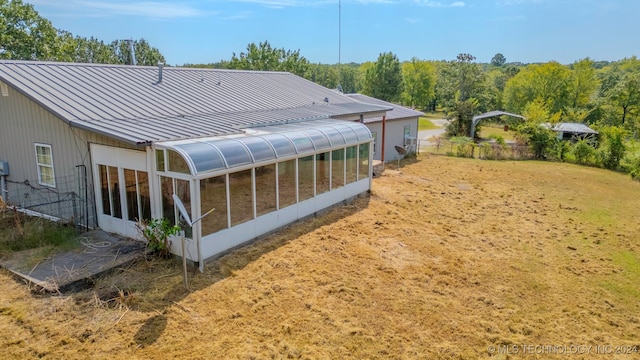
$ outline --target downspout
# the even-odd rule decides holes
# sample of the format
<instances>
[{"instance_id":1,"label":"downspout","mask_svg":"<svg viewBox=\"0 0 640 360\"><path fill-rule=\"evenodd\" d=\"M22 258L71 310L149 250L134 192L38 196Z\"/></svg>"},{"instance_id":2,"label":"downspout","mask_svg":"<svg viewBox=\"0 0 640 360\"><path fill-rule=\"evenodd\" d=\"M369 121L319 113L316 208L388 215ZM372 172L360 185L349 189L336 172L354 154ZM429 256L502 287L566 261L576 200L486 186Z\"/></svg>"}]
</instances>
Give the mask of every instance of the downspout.
<instances>
[{"instance_id":1,"label":"downspout","mask_svg":"<svg viewBox=\"0 0 640 360\"><path fill-rule=\"evenodd\" d=\"M385 158L385 139L386 119L386 113L382 118L382 136L381 155L381 160L384 164Z\"/></svg>"},{"instance_id":2,"label":"downspout","mask_svg":"<svg viewBox=\"0 0 640 360\"><path fill-rule=\"evenodd\" d=\"M1 177L0 175L0 198L2 198L3 203L6 204L8 203L8 191L6 188L6 184L5 179L6 175L2 175Z\"/></svg>"}]
</instances>

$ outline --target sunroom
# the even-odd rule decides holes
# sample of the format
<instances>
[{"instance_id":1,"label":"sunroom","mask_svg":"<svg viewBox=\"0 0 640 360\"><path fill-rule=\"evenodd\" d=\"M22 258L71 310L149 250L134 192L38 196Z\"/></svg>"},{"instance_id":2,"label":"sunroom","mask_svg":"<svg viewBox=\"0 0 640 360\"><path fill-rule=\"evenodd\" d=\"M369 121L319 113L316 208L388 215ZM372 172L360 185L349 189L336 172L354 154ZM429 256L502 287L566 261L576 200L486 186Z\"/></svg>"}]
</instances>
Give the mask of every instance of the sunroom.
<instances>
[{"instance_id":1,"label":"sunroom","mask_svg":"<svg viewBox=\"0 0 640 360\"><path fill-rule=\"evenodd\" d=\"M160 142L153 144L154 170L154 188L159 189L162 215L173 224L180 224L185 231L186 245L185 258L203 265L203 261L292 222L370 190L371 186L371 132L361 123L324 118L268 126L245 128L238 134ZM191 219L197 219L211 210L216 209L189 227L184 222L173 199L173 193L179 198ZM172 252L181 255L179 241L173 241Z\"/></svg>"}]
</instances>

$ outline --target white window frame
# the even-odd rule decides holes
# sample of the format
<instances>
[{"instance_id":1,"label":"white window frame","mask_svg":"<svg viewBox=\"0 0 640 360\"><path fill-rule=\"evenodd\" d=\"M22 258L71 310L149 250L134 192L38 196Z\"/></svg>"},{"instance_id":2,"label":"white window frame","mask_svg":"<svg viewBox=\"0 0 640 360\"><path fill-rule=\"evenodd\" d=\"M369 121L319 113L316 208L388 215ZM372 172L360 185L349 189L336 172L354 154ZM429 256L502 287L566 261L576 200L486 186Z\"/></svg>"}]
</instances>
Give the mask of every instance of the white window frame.
<instances>
[{"instance_id":1,"label":"white window frame","mask_svg":"<svg viewBox=\"0 0 640 360\"><path fill-rule=\"evenodd\" d=\"M375 155L376 153L377 137L377 133L378 132L375 131L371 132L373 140L373 145L372 154Z\"/></svg>"},{"instance_id":2,"label":"white window frame","mask_svg":"<svg viewBox=\"0 0 640 360\"><path fill-rule=\"evenodd\" d=\"M43 186L54 188L56 187L55 178L55 174L53 157L52 146L49 144L35 143L34 145L36 160L38 180L38 183ZM50 164L40 163L39 160L39 156L38 149L40 148L46 148L49 150ZM50 168L51 172L52 182L48 183L43 180L42 168Z\"/></svg>"}]
</instances>

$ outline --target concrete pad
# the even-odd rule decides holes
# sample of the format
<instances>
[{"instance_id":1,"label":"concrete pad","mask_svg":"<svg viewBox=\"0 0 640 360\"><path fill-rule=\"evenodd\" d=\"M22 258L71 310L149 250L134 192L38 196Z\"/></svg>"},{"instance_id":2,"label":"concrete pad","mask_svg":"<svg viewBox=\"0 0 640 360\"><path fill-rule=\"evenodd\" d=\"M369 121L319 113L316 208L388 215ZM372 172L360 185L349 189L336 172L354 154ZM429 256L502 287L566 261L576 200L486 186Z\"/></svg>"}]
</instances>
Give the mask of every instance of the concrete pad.
<instances>
[{"instance_id":1,"label":"concrete pad","mask_svg":"<svg viewBox=\"0 0 640 360\"><path fill-rule=\"evenodd\" d=\"M144 256L145 248L144 242L123 238L116 235L107 233L101 230L95 230L82 234L79 238L82 244L80 248L70 251L64 251L52 254L38 263L34 267L26 264L27 259L33 257L37 250L28 250L16 253L10 258L0 260L0 266L15 274L18 278L22 278L29 284L35 285L47 292L60 292L76 288L84 287L92 283L92 279L125 264Z\"/></svg>"}]
</instances>

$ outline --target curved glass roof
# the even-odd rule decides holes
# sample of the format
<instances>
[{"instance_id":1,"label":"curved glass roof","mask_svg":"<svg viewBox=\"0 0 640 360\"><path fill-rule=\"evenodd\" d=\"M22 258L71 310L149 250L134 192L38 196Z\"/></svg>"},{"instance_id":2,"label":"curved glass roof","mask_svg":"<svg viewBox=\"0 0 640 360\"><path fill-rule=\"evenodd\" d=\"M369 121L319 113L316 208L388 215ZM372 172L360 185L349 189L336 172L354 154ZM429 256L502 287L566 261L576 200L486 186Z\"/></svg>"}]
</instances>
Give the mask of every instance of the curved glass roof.
<instances>
[{"instance_id":1,"label":"curved glass roof","mask_svg":"<svg viewBox=\"0 0 640 360\"><path fill-rule=\"evenodd\" d=\"M354 144L370 140L372 136L368 128L362 123L337 120L325 119L244 129L246 134L160 142L155 144L156 148L164 148L174 150L182 155L190 166L194 175L268 161L289 156L310 154L321 150L339 146Z\"/></svg>"}]
</instances>

